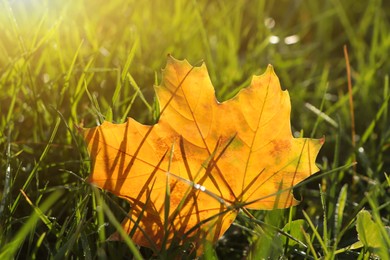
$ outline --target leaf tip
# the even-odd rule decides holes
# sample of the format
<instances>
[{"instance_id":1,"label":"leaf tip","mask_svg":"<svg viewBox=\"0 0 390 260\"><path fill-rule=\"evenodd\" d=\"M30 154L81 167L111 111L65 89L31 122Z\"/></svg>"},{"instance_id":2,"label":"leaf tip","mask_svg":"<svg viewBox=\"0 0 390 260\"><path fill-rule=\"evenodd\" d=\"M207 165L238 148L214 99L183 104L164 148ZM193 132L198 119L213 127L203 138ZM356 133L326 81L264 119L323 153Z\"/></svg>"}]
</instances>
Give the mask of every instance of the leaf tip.
<instances>
[{"instance_id":1,"label":"leaf tip","mask_svg":"<svg viewBox=\"0 0 390 260\"><path fill-rule=\"evenodd\" d=\"M167 55L167 59L170 60L177 60L171 55L173 54L169 53Z\"/></svg>"},{"instance_id":2,"label":"leaf tip","mask_svg":"<svg viewBox=\"0 0 390 260\"><path fill-rule=\"evenodd\" d=\"M267 75L265 74L272 75L274 77L278 78L278 77L275 72L273 65L269 64L268 65L263 75Z\"/></svg>"},{"instance_id":3,"label":"leaf tip","mask_svg":"<svg viewBox=\"0 0 390 260\"><path fill-rule=\"evenodd\" d=\"M319 141L321 146L325 143L325 138L326 140L325 136L322 136Z\"/></svg>"},{"instance_id":4,"label":"leaf tip","mask_svg":"<svg viewBox=\"0 0 390 260\"><path fill-rule=\"evenodd\" d=\"M183 64L189 67L200 67L204 69L206 69L206 67L205 63L203 59L198 62L194 65L193 65L186 59L178 59L174 57L174 56L169 53L167 55L167 65L178 64Z\"/></svg>"},{"instance_id":5,"label":"leaf tip","mask_svg":"<svg viewBox=\"0 0 390 260\"><path fill-rule=\"evenodd\" d=\"M272 65L270 64L268 64L266 71L268 72L269 71L270 72L274 72L274 69Z\"/></svg>"}]
</instances>

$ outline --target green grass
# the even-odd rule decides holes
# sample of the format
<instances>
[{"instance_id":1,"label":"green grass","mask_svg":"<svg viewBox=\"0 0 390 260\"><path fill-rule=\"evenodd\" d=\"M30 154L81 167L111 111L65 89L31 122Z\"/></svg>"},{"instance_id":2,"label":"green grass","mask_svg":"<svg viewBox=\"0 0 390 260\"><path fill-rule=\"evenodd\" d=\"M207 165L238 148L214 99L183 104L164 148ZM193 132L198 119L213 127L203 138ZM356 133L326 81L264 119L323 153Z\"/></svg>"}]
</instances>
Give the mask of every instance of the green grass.
<instances>
[{"instance_id":1,"label":"green grass","mask_svg":"<svg viewBox=\"0 0 390 260\"><path fill-rule=\"evenodd\" d=\"M390 170L389 74L390 70L390 5L384 0L363 1L341 0L321 1L171 1L76 1L0 0L0 258L62 259L66 258L105 259L122 258L129 259L140 254L145 258L152 257L151 252L143 248L140 253L129 238L124 242L109 242L105 239L116 230L129 205L111 195L93 188L86 182L89 171L89 161L84 142L76 129L78 125L93 126L105 119L120 123L130 116L144 123L153 123L158 116L152 85L160 83L160 71L164 66L168 52L178 59L187 59L193 64L206 63L219 100L226 100L248 85L251 75L263 72L269 63L273 65L283 87L289 90L292 102L291 124L295 135L327 138L317 162L322 170L296 189L297 197L302 196L303 202L293 209L252 212L256 219L250 219L240 214L234 225L216 245L206 245L205 259L248 256L255 257L310 259L368 259L376 255L389 260L390 182L388 175ZM348 48L352 79L356 142L353 144L346 66L343 50L345 44ZM287 44L283 41L290 35L300 36L296 44ZM181 254L184 247L161 253L165 256ZM270 44L269 36L279 36L279 44ZM379 235L369 239L362 238L372 231Z\"/></svg>"}]
</instances>

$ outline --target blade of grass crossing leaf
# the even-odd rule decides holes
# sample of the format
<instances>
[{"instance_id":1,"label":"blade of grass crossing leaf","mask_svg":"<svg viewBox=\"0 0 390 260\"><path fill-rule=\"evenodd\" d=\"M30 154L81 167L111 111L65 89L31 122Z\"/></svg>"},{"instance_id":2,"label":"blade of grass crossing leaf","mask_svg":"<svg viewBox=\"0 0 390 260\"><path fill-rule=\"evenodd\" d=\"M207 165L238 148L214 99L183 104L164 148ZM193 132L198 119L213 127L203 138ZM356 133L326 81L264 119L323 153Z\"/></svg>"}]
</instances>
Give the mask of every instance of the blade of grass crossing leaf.
<instances>
[{"instance_id":1,"label":"blade of grass crossing leaf","mask_svg":"<svg viewBox=\"0 0 390 260\"><path fill-rule=\"evenodd\" d=\"M169 172L167 173L179 180L189 185L189 186L185 194L185 195L181 201L178 208L181 208L186 198L191 191L191 189L196 189L207 194L208 195L212 198L216 200L220 203L225 205L227 207L231 206L225 201L225 200L216 194L212 192L210 192L207 188L202 185L191 180L186 179ZM207 170L208 166L212 160L215 160L211 167L214 167L219 158L223 154L225 150L231 143L231 141L235 138L232 138L221 151L220 155L218 155L216 159L215 158L218 147L218 143L215 148L212 152L208 157L208 158L204 160L194 177L193 180L196 180L201 173L203 169Z\"/></svg>"},{"instance_id":2,"label":"blade of grass crossing leaf","mask_svg":"<svg viewBox=\"0 0 390 260\"><path fill-rule=\"evenodd\" d=\"M226 205L227 209L212 216L200 222L185 233L184 237L188 236L197 229L201 227L202 225L207 223L217 217L222 216L232 210L239 209L232 206L225 201L225 200L214 193L207 190L207 188L200 184L183 178L172 173L167 172L169 174L177 179L182 181L188 184L189 186L180 202L178 206L172 214L173 220L179 213L192 189L196 189L207 194L212 198L216 200L220 203ZM207 165L215 158L218 146L217 144L213 151L209 156L203 163L195 175L193 179L196 180L200 173L201 173L203 168L207 168ZM229 141L226 147L230 145Z\"/></svg>"},{"instance_id":3,"label":"blade of grass crossing leaf","mask_svg":"<svg viewBox=\"0 0 390 260\"><path fill-rule=\"evenodd\" d=\"M143 217L146 209L146 205L150 202L150 195L149 193L145 204L145 205L141 210L136 220L135 222L134 220L134 225L132 229L129 234L130 237L132 237L136 231L137 228L141 230L145 236L145 237L148 241L151 246L151 248L155 253L158 252L159 252L155 243L151 237L147 234L145 230L141 229L139 226L139 224ZM155 182L153 182L151 187L151 191L153 189ZM165 250L165 248L162 249Z\"/></svg>"},{"instance_id":4,"label":"blade of grass crossing leaf","mask_svg":"<svg viewBox=\"0 0 390 260\"><path fill-rule=\"evenodd\" d=\"M165 248L166 242L168 238L167 234L169 233L169 229L170 221L169 217L170 213L170 175L168 174L170 171L172 161L174 152L174 143L172 143L169 155L168 168L168 172L166 175L166 185L165 194L164 213L164 230L166 235L162 244L162 248Z\"/></svg>"},{"instance_id":5,"label":"blade of grass crossing leaf","mask_svg":"<svg viewBox=\"0 0 390 260\"><path fill-rule=\"evenodd\" d=\"M172 214L171 215L171 219L175 219L186 202L189 195L193 189L200 190L200 191L205 193L211 197L212 198L225 205L226 205L226 202L221 198L215 194L206 189L206 187L194 182L183 178L174 174L170 173L167 173L171 176L189 185L183 196L179 204ZM184 234L184 239L188 236L193 232L198 229L204 224L208 223L208 222L213 220L216 217L218 217L228 212L233 209L232 208L227 206L228 210L223 211L216 214L200 222L189 230ZM201 170L201 168L197 174L196 174L194 179L196 179L196 177Z\"/></svg>"},{"instance_id":6,"label":"blade of grass crossing leaf","mask_svg":"<svg viewBox=\"0 0 390 260\"><path fill-rule=\"evenodd\" d=\"M116 218L107 205L103 202L102 205L103 210L105 214L111 223L119 233L123 239L123 240L130 250L132 252L134 259L141 260L143 259L139 251L134 243L130 238L127 233L122 227L120 223L116 220Z\"/></svg>"},{"instance_id":7,"label":"blade of grass crossing leaf","mask_svg":"<svg viewBox=\"0 0 390 260\"><path fill-rule=\"evenodd\" d=\"M228 206L228 205L224 199L212 192L207 189L206 187L194 182L183 178L172 173L169 173L169 175L189 185L189 187L186 193L187 197L188 195L187 193L191 192L192 189L200 190L200 191L205 193L222 204ZM181 204L185 202L185 198L183 201L183 198L181 202L179 205L183 206L183 204ZM186 197L185 195L184 198Z\"/></svg>"},{"instance_id":8,"label":"blade of grass crossing leaf","mask_svg":"<svg viewBox=\"0 0 390 260\"><path fill-rule=\"evenodd\" d=\"M196 231L198 229L203 225L208 223L216 218L220 217L228 213L232 210L233 210L232 208L228 208L228 209L221 211L212 216L209 217L199 222L185 233L183 237L183 240L189 236L190 236L192 232ZM214 226L209 228L212 229L215 225L214 223Z\"/></svg>"},{"instance_id":9,"label":"blade of grass crossing leaf","mask_svg":"<svg viewBox=\"0 0 390 260\"><path fill-rule=\"evenodd\" d=\"M35 210L23 225L14 236L11 241L13 242L7 244L7 245L0 249L0 259L12 259L15 255L17 251L21 248L21 245L27 236L32 232L40 218L39 214ZM50 195L39 207L41 212L45 212L50 209L50 207L56 203L63 193L63 190L57 190Z\"/></svg>"},{"instance_id":10,"label":"blade of grass crossing leaf","mask_svg":"<svg viewBox=\"0 0 390 260\"><path fill-rule=\"evenodd\" d=\"M33 178L40 167L40 165L48 153L55 137L57 133L60 123L61 122L60 117L57 117L56 123L55 124L51 135L47 145L46 145L44 150L41 155L38 161L34 166L34 167L27 178L21 189L24 190L28 187ZM10 211L12 215L19 203L21 193L19 193L11 207Z\"/></svg>"}]
</instances>

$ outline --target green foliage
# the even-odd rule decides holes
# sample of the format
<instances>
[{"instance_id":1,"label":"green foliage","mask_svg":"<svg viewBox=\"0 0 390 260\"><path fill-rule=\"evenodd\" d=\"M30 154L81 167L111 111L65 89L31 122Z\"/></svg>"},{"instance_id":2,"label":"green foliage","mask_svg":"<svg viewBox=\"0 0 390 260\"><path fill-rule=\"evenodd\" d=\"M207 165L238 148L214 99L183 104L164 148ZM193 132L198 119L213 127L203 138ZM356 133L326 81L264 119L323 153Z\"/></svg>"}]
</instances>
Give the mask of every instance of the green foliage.
<instances>
[{"instance_id":1,"label":"green foliage","mask_svg":"<svg viewBox=\"0 0 390 260\"><path fill-rule=\"evenodd\" d=\"M289 222L284 226L282 230L291 236L294 239L290 239L290 237L286 236L282 236L283 244L284 245L288 247L292 247L298 245L303 244L302 241L304 241L305 237L304 238L304 233L308 226L306 222L302 219L298 219L293 221Z\"/></svg>"},{"instance_id":2,"label":"green foliage","mask_svg":"<svg viewBox=\"0 0 390 260\"><path fill-rule=\"evenodd\" d=\"M361 242L364 246L364 249L369 251L372 254L374 254L380 257L382 260L389 259L390 237L390 227L384 227L378 223L374 222L371 218L371 214L365 210L363 210L358 213L357 218L356 228L358 233L358 237Z\"/></svg>"},{"instance_id":3,"label":"green foliage","mask_svg":"<svg viewBox=\"0 0 390 260\"><path fill-rule=\"evenodd\" d=\"M292 102L292 126L295 135L327 138L318 162L322 171L297 188L296 198L302 197L302 203L289 211L252 212L253 218L241 213L233 228L224 235L215 248L206 244L206 259L249 256L282 256L287 258L326 259L365 259L379 255L385 260L389 253L375 248L375 241L362 234L380 233L383 245L389 245L388 232L390 217L390 182L388 176L390 167L389 80L390 63L388 56L390 49L390 5L384 0L363 1L321 1L263 1L165 1L161 0L121 1L0 0L0 258L44 258L129 259L140 254L129 238L122 242L107 241L108 236L119 228L117 220L124 218L130 206L120 200L92 188L85 182L89 172L89 163L84 144L76 129L81 123L92 127L105 119L121 123L129 115L144 123L153 123L158 116L152 85L160 81L160 70L164 65L168 52L179 58L187 58L193 64L205 60L219 99L225 100L247 85L252 74L259 74L271 63L281 80L282 87L289 89ZM343 53L344 44L348 47L353 89L356 143L353 143L345 61ZM190 250L178 247L165 254L186 255ZM140 249L143 258L154 258L148 250Z\"/></svg>"}]
</instances>

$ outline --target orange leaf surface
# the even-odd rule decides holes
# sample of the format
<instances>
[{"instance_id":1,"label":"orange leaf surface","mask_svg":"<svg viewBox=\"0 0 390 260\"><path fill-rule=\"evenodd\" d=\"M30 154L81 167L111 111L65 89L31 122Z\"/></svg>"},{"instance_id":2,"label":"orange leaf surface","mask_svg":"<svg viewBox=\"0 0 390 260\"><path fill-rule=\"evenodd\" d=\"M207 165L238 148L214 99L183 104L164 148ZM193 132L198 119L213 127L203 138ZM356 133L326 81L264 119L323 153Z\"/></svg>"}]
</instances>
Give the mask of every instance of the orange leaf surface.
<instances>
[{"instance_id":1,"label":"orange leaf surface","mask_svg":"<svg viewBox=\"0 0 390 260\"><path fill-rule=\"evenodd\" d=\"M155 88L160 106L160 117L158 123L152 126L140 124L130 117L125 124L113 124L105 121L101 126L84 130L84 135L92 161L92 171L90 177L90 182L127 200L132 204L129 216L121 224L137 244L158 249L171 243L173 239L192 238L196 243L204 236L211 240L215 240L223 234L233 221L237 213L235 205L242 205L250 209L264 209L285 208L298 204L292 194L292 187L318 171L315 160L324 139L293 138L290 126L290 101L288 92L282 90L278 79L271 65L262 76L254 76L249 87L242 89L233 99L220 103L216 100L214 90L205 65L193 67L186 61L179 61L169 56L161 85Z\"/></svg>"}]
</instances>

